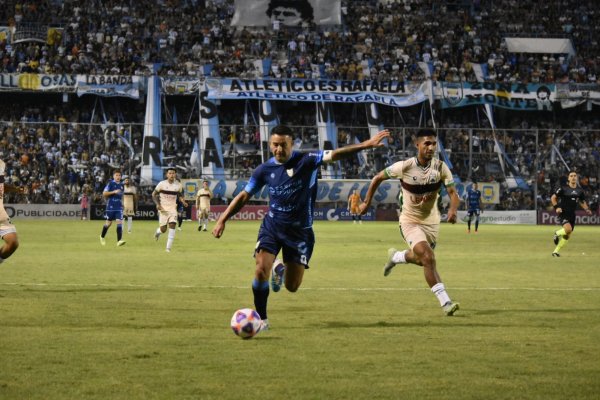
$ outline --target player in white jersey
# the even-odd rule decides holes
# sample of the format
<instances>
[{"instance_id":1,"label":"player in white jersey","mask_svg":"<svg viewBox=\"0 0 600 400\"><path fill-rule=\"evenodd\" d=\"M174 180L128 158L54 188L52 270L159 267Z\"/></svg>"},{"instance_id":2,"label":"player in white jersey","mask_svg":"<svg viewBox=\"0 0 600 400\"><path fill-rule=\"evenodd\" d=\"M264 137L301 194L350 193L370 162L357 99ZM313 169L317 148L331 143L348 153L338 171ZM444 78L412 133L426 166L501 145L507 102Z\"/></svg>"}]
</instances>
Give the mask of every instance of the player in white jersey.
<instances>
[{"instance_id":1,"label":"player in white jersey","mask_svg":"<svg viewBox=\"0 0 600 400\"><path fill-rule=\"evenodd\" d=\"M4 182L5 178L5 165L4 161L0 160L0 238L4 240L4 245L0 249L0 264L14 253L17 249L19 245L16 227L12 224L8 215L4 207L4 193L12 192L23 193L24 189L22 188L7 184Z\"/></svg>"},{"instance_id":2,"label":"player in white jersey","mask_svg":"<svg viewBox=\"0 0 600 400\"><path fill-rule=\"evenodd\" d=\"M203 181L203 187L197 191L196 196L196 204L198 224L198 231L207 231L207 227L210 209L210 202L212 198L212 193L209 187L208 181Z\"/></svg>"},{"instance_id":3,"label":"player in white jersey","mask_svg":"<svg viewBox=\"0 0 600 400\"><path fill-rule=\"evenodd\" d=\"M410 263L423 266L425 278L429 286L438 299L446 315L451 316L459 309L459 303L452 302L437 271L434 250L438 236L440 221L440 213L437 206L437 202L441 185L445 186L450 198L450 205L448 213L448 222L455 223L460 200L456 191L451 171L443 161L433 158L437 144L437 136L433 130L423 130L418 132L415 144L418 150L417 156L406 160L397 162L377 174L371 181L365 200L360 206L361 214L366 212L377 189L384 180L393 178L401 180L403 205L399 220L401 234L409 246L409 250L399 251L393 248L388 249L388 261L384 267L384 276L388 276L395 264Z\"/></svg>"},{"instance_id":4,"label":"player in white jersey","mask_svg":"<svg viewBox=\"0 0 600 400\"><path fill-rule=\"evenodd\" d=\"M135 214L137 207L137 199L138 201L137 191L136 187L131 184L131 180L129 177L125 177L124 180L123 203L123 213L124 217L127 221L128 234L132 232L132 226L133 218Z\"/></svg>"},{"instance_id":5,"label":"player in white jersey","mask_svg":"<svg viewBox=\"0 0 600 400\"><path fill-rule=\"evenodd\" d=\"M166 247L166 251L170 253L175 236L177 221L177 199L179 198L186 208L188 203L184 201L182 186L180 182L176 180L176 170L173 168L167 168L167 179L158 183L152 194L153 200L157 207L159 214L159 227L155 233L155 240L158 240L161 234L166 232L168 224L169 229Z\"/></svg>"}]
</instances>

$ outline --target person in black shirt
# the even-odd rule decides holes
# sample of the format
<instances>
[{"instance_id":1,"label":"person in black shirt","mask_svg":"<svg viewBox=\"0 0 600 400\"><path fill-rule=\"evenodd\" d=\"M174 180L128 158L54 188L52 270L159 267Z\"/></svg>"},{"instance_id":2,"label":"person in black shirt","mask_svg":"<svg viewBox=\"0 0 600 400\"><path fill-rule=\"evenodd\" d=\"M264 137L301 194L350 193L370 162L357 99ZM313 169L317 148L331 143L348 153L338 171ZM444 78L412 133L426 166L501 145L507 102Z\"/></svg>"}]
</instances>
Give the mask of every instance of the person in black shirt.
<instances>
[{"instance_id":1,"label":"person in black shirt","mask_svg":"<svg viewBox=\"0 0 600 400\"><path fill-rule=\"evenodd\" d=\"M551 202L559 218L560 224L562 228L555 232L553 239L556 246L552 254L553 257L560 257L559 253L561 249L568 241L575 226L577 204L579 203L586 212L591 215L592 213L585 199L584 191L578 184L578 174L572 170L568 176L567 185L561 186L555 191L551 198Z\"/></svg>"}]
</instances>

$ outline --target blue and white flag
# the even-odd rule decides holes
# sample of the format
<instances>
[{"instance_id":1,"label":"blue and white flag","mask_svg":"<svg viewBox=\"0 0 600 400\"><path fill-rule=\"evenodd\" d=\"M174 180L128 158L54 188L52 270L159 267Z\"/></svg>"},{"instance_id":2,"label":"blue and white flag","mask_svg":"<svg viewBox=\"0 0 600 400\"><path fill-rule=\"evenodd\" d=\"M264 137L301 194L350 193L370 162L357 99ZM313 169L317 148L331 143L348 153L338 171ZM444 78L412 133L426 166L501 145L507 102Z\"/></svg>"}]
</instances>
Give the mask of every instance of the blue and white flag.
<instances>
[{"instance_id":1,"label":"blue and white flag","mask_svg":"<svg viewBox=\"0 0 600 400\"><path fill-rule=\"evenodd\" d=\"M148 78L148 82L145 119L143 149L141 173L141 181L142 185L149 185L156 184L163 179L162 162L163 155L162 148L161 111L160 78L155 75Z\"/></svg>"},{"instance_id":2,"label":"blue and white flag","mask_svg":"<svg viewBox=\"0 0 600 400\"><path fill-rule=\"evenodd\" d=\"M260 106L259 113L259 126L261 149L261 161L263 162L267 161L270 157L269 140L271 131L275 126L279 124L279 117L273 103L267 100L259 101Z\"/></svg>"},{"instance_id":3,"label":"blue and white flag","mask_svg":"<svg viewBox=\"0 0 600 400\"><path fill-rule=\"evenodd\" d=\"M200 153L200 159L202 171L202 175L211 179L224 179L225 175L224 170L224 165L222 145L219 126L218 112L217 105L207 98L207 93L204 87L204 91L200 92L199 100L200 116L200 127L199 138L202 149Z\"/></svg>"},{"instance_id":4,"label":"blue and white flag","mask_svg":"<svg viewBox=\"0 0 600 400\"><path fill-rule=\"evenodd\" d=\"M479 64L473 63L472 66L473 71L476 77L477 82L484 82L488 77L488 64L486 63Z\"/></svg>"},{"instance_id":5,"label":"blue and white flag","mask_svg":"<svg viewBox=\"0 0 600 400\"><path fill-rule=\"evenodd\" d=\"M418 65L425 75L425 76L427 79L431 78L434 69L433 67L433 63L431 62L418 62Z\"/></svg>"},{"instance_id":6,"label":"blue and white flag","mask_svg":"<svg viewBox=\"0 0 600 400\"><path fill-rule=\"evenodd\" d=\"M194 146L192 152L190 156L190 165L197 173L201 171L200 159L200 155L197 138L193 138L194 144Z\"/></svg>"},{"instance_id":7,"label":"blue and white flag","mask_svg":"<svg viewBox=\"0 0 600 400\"><path fill-rule=\"evenodd\" d=\"M259 72L259 76L261 77L265 77L269 76L270 70L271 70L272 60L271 58L263 58L265 59L256 60L253 62L255 69Z\"/></svg>"},{"instance_id":8,"label":"blue and white flag","mask_svg":"<svg viewBox=\"0 0 600 400\"><path fill-rule=\"evenodd\" d=\"M319 143L319 148L322 150L333 150L338 148L338 134L333 111L331 104L322 102L316 102L316 118ZM325 164L321 172L323 178L341 178L339 162Z\"/></svg>"}]
</instances>

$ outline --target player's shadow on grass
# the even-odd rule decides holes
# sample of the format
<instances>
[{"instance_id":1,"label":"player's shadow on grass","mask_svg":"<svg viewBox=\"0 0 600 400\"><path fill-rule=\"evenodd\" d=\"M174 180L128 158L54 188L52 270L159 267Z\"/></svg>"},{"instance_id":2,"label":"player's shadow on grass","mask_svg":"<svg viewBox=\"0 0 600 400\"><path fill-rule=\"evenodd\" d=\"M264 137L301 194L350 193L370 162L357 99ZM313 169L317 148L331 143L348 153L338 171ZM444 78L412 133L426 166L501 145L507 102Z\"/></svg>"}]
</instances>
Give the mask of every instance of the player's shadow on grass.
<instances>
[{"instance_id":1,"label":"player's shadow on grass","mask_svg":"<svg viewBox=\"0 0 600 400\"><path fill-rule=\"evenodd\" d=\"M324 322L325 328L336 329L361 328L366 328L370 329L375 328L390 328L423 327L447 327L453 327L452 324L426 321L418 322L414 321L410 322L403 322L399 319L393 322L385 321L379 321L371 323L349 323L341 321L332 321ZM496 324L467 324L461 323L461 326L499 326ZM323 328L323 324L315 324L315 327Z\"/></svg>"},{"instance_id":2,"label":"player's shadow on grass","mask_svg":"<svg viewBox=\"0 0 600 400\"><path fill-rule=\"evenodd\" d=\"M471 312L475 315L490 315L507 314L511 314L552 313L559 314L588 313L599 313L600 309L552 309L548 308L546 309L501 309L479 310L474 310Z\"/></svg>"}]
</instances>

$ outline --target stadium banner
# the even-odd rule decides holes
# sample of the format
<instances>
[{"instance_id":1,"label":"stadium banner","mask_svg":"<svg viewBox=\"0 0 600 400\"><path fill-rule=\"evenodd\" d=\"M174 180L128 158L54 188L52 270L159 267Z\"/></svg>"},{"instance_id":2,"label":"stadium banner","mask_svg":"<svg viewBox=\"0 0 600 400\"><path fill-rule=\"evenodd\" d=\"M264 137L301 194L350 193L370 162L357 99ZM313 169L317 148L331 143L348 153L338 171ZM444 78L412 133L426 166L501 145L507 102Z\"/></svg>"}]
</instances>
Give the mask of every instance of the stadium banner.
<instances>
[{"instance_id":1,"label":"stadium banner","mask_svg":"<svg viewBox=\"0 0 600 400\"><path fill-rule=\"evenodd\" d=\"M600 225L600 214L597 212L591 215L589 215L585 212L579 209L576 213L576 218L575 222L576 226L579 225ZM540 210L538 213L538 225L554 225L558 226L559 222L558 216L554 211Z\"/></svg>"},{"instance_id":2,"label":"stadium banner","mask_svg":"<svg viewBox=\"0 0 600 400\"><path fill-rule=\"evenodd\" d=\"M313 219L316 220L339 221L352 221L352 216L349 211L345 208L315 208L313 211ZM371 208L360 218L364 221L374 221L376 212Z\"/></svg>"},{"instance_id":3,"label":"stadium banner","mask_svg":"<svg viewBox=\"0 0 600 400\"><path fill-rule=\"evenodd\" d=\"M600 85L593 83L570 83L566 84L556 84L557 90L556 98L560 102L563 109L575 107L589 101L596 105L600 105Z\"/></svg>"},{"instance_id":4,"label":"stadium banner","mask_svg":"<svg viewBox=\"0 0 600 400\"><path fill-rule=\"evenodd\" d=\"M86 94L93 94L105 97L126 97L134 99L139 99L140 95L141 78L138 76L101 75L77 75L76 91L78 96L80 97Z\"/></svg>"},{"instance_id":5,"label":"stadium banner","mask_svg":"<svg viewBox=\"0 0 600 400\"><path fill-rule=\"evenodd\" d=\"M375 103L395 107L409 107L424 102L427 98L428 82L415 83L395 81L349 80L280 79L265 79L207 78L205 82L208 94L206 98L214 100L269 100L315 102L360 103Z\"/></svg>"},{"instance_id":6,"label":"stadium banner","mask_svg":"<svg viewBox=\"0 0 600 400\"><path fill-rule=\"evenodd\" d=\"M552 104L556 99L556 85L552 84L514 84L508 83L486 82L469 83L463 82L440 82L436 87L437 92L435 97L439 99L442 108L449 108L488 104L502 108L520 111L525 111L552 110Z\"/></svg>"},{"instance_id":7,"label":"stadium banner","mask_svg":"<svg viewBox=\"0 0 600 400\"><path fill-rule=\"evenodd\" d=\"M497 211L490 211L486 210L480 214L480 223L487 224L522 224L535 225L537 220L536 211L534 210ZM468 220L468 216L467 211L457 211L457 222L466 223Z\"/></svg>"},{"instance_id":8,"label":"stadium banner","mask_svg":"<svg viewBox=\"0 0 600 400\"><path fill-rule=\"evenodd\" d=\"M348 198L354 190L358 190L362 198L365 198L371 180L361 180L319 179L318 184L316 202L342 202L347 203ZM211 180L208 185L213 193L213 198L221 198L232 199L240 193L249 181L241 179L239 180ZM383 182L376 192L373 199L374 204L383 203L397 203L397 198L399 190L399 181L388 180ZM251 199L253 201L268 201L268 187L264 186L262 190L254 195Z\"/></svg>"},{"instance_id":9,"label":"stadium banner","mask_svg":"<svg viewBox=\"0 0 600 400\"><path fill-rule=\"evenodd\" d=\"M158 215L156 205L152 204L139 204L136 210L134 218L136 220L156 220L158 223ZM90 220L104 220L105 204L93 204L90 208Z\"/></svg>"},{"instance_id":10,"label":"stadium banner","mask_svg":"<svg viewBox=\"0 0 600 400\"><path fill-rule=\"evenodd\" d=\"M197 95L200 87L201 80L196 78L197 79L191 79L187 77L161 77L161 85L162 93L169 95Z\"/></svg>"},{"instance_id":11,"label":"stadium banner","mask_svg":"<svg viewBox=\"0 0 600 400\"><path fill-rule=\"evenodd\" d=\"M5 209L9 217L12 221L14 223L21 219L81 219L82 215L80 204L4 204Z\"/></svg>"},{"instance_id":12,"label":"stadium banner","mask_svg":"<svg viewBox=\"0 0 600 400\"><path fill-rule=\"evenodd\" d=\"M235 0L234 5L234 14L231 23L232 26L269 26L276 30L282 27L301 27L304 23L320 25L341 25L341 0L297 0L293 1L285 0Z\"/></svg>"},{"instance_id":13,"label":"stadium banner","mask_svg":"<svg viewBox=\"0 0 600 400\"><path fill-rule=\"evenodd\" d=\"M202 180L198 179L181 179L180 181L183 187L183 191L184 199L189 202L191 201L194 202L197 191L202 187Z\"/></svg>"},{"instance_id":14,"label":"stadium banner","mask_svg":"<svg viewBox=\"0 0 600 400\"><path fill-rule=\"evenodd\" d=\"M9 91L13 92L24 91L36 91L74 93L76 89L77 75L65 74L58 74L52 75L44 74L26 73L18 74L0 73L0 91Z\"/></svg>"},{"instance_id":15,"label":"stadium banner","mask_svg":"<svg viewBox=\"0 0 600 400\"><path fill-rule=\"evenodd\" d=\"M313 211L313 220L342 221L352 221L352 216L346 208L335 208L315 208ZM234 220L255 221L263 219L268 212L269 207L267 206L246 205L235 215L230 219ZM217 220L226 209L226 205L211 206L209 217L210 220ZM375 221L375 211L371 208L366 214L362 216L362 220L367 221ZM197 220L196 210L195 205L192 209L192 219Z\"/></svg>"},{"instance_id":16,"label":"stadium banner","mask_svg":"<svg viewBox=\"0 0 600 400\"><path fill-rule=\"evenodd\" d=\"M269 207L267 206L245 205L240 211L230 218L230 220L234 220L253 221L262 220L268 212ZM211 207L209 215L209 220L216 221L227 208L227 205L216 205ZM196 209L195 206L193 207L192 218L197 221Z\"/></svg>"}]
</instances>

